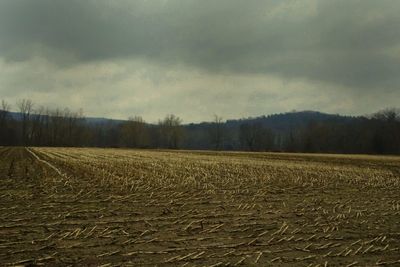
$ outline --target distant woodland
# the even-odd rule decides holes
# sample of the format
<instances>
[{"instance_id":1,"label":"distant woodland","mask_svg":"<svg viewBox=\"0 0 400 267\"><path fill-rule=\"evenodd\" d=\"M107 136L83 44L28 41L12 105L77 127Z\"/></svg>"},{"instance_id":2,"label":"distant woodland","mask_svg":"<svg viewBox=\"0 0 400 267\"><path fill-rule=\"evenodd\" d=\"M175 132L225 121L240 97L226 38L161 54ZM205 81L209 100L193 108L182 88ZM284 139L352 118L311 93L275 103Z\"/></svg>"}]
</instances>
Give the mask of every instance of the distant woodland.
<instances>
[{"instance_id":1,"label":"distant woodland","mask_svg":"<svg viewBox=\"0 0 400 267\"><path fill-rule=\"evenodd\" d=\"M167 115L156 124L147 123L143 118L138 116L132 117L127 120L116 120L92 118L85 118L82 111L72 111L68 109L52 109L44 107L38 107L30 100L24 99L17 102L13 110L18 112L11 112L11 105L2 100L0 111L0 146L50 146L145 148L177 149L224 150L332 153L391 154L400 154L400 113L398 109L386 109L368 116L353 117L327 114L312 111L292 112L259 117L225 121L220 117L216 115L207 122L192 124L183 124L181 119L174 115Z\"/></svg>"}]
</instances>

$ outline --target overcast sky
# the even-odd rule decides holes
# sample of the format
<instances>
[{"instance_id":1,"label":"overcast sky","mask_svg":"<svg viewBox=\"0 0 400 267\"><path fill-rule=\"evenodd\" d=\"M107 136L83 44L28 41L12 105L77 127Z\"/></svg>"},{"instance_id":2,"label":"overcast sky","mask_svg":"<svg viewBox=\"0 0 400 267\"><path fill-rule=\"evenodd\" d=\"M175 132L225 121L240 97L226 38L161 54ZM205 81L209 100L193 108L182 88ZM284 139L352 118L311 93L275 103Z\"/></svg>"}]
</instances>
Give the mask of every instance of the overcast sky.
<instances>
[{"instance_id":1,"label":"overcast sky","mask_svg":"<svg viewBox=\"0 0 400 267\"><path fill-rule=\"evenodd\" d=\"M149 122L154 122L170 113L180 116L186 123L211 120L214 113L226 119L252 116L296 110L318 110L323 112L358 115L370 113L386 107L398 107L400 102L400 1L396 0L201 0L92 0L0 0L0 97L15 106L16 99L31 98L37 106L42 105L75 109L83 108L85 115L125 119L129 116L140 115Z\"/></svg>"}]
</instances>

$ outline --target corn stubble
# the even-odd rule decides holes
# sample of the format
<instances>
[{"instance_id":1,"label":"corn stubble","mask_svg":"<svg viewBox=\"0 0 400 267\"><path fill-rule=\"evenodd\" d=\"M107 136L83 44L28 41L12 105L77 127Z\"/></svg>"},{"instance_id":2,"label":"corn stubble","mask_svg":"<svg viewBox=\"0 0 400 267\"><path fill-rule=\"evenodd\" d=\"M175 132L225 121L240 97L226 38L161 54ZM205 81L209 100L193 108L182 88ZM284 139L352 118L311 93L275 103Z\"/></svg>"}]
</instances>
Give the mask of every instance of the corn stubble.
<instances>
[{"instance_id":1,"label":"corn stubble","mask_svg":"<svg viewBox=\"0 0 400 267\"><path fill-rule=\"evenodd\" d=\"M0 151L0 265L30 265L63 266L73 265L118 266L304 266L400 266L400 157L253 153L240 153L71 148L2 148Z\"/></svg>"}]
</instances>

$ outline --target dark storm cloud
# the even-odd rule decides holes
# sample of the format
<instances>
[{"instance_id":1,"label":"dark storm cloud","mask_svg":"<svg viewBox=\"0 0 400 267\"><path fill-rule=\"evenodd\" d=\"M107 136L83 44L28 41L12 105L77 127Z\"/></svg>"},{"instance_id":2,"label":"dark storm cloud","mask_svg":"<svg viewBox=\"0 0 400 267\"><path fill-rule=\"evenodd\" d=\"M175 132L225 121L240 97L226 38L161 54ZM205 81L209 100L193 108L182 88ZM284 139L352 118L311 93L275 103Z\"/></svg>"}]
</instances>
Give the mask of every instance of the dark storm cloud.
<instances>
[{"instance_id":1,"label":"dark storm cloud","mask_svg":"<svg viewBox=\"0 0 400 267\"><path fill-rule=\"evenodd\" d=\"M163 65L180 64L212 72L241 73L255 73L276 75L286 78L303 78L347 86L351 88L391 88L399 86L400 56L400 1L391 0L321 0L289 1L189 0L120 1L42 0L2 0L0 4L0 56L10 61L26 60L33 55L39 55L59 64L76 63L122 58L137 58Z\"/></svg>"}]
</instances>

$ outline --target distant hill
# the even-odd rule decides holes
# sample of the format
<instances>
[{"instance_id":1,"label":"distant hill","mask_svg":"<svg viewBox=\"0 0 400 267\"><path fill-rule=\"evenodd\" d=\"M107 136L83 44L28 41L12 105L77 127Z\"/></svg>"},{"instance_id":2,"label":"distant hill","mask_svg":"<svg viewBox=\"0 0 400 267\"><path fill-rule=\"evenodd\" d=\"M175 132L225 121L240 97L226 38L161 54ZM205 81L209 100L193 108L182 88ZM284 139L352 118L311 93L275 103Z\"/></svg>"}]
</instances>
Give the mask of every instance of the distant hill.
<instances>
[{"instance_id":1,"label":"distant hill","mask_svg":"<svg viewBox=\"0 0 400 267\"><path fill-rule=\"evenodd\" d=\"M229 136L229 140L228 144L224 144L224 149L231 150L235 150L240 149L241 146L238 135L240 126L244 124L259 124L273 131L276 136L280 136L282 138L286 138L294 131L298 131L307 127L312 122L316 123L321 122L329 122L342 123L346 124L361 119L361 117L355 117L323 113L315 111L297 111L284 113L267 115L262 116L227 120L224 124L224 129ZM212 126L212 122L204 122L200 123L191 123L185 125L187 138L184 146L190 149L210 149L208 133Z\"/></svg>"},{"instance_id":2,"label":"distant hill","mask_svg":"<svg viewBox=\"0 0 400 267\"><path fill-rule=\"evenodd\" d=\"M291 129L306 126L312 122L350 122L354 120L360 119L361 117L350 116L346 116L335 114L331 114L323 113L316 111L295 111L291 112L277 114L265 115L261 116L227 120L224 125L228 128L236 128L245 123L258 123L273 130L280 132L285 132ZM197 128L206 128L210 126L212 122L203 122L201 123L194 123L186 124L185 126L192 129Z\"/></svg>"},{"instance_id":3,"label":"distant hill","mask_svg":"<svg viewBox=\"0 0 400 267\"><path fill-rule=\"evenodd\" d=\"M228 120L226 123L228 127L234 127L239 126L244 123L259 123L268 128L278 131L286 131L295 128L306 126L311 122L324 122L328 121L333 122L348 122L360 117L345 116L336 114L331 114L323 113L315 111L300 111L298 112L291 112L276 114L265 116L253 117L235 120Z\"/></svg>"}]
</instances>

